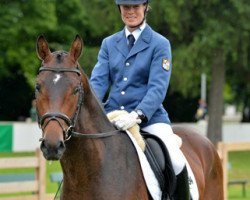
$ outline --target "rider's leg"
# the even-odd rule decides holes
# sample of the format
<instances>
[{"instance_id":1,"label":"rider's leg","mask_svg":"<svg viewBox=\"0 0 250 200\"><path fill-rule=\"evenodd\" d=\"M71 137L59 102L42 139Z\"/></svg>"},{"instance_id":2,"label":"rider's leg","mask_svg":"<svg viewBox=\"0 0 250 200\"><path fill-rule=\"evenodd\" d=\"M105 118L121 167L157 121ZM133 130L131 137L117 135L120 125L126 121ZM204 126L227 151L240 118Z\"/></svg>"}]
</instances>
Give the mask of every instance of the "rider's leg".
<instances>
[{"instance_id":1,"label":"rider's leg","mask_svg":"<svg viewBox=\"0 0 250 200\"><path fill-rule=\"evenodd\" d=\"M185 162L185 158L183 154L179 148L178 144L171 127L169 124L161 123L156 123L143 128L142 129L142 130L154 135L155 135L162 139L162 140L165 144L169 152L175 174L177 178L177 183L176 190L175 199L182 200L188 200L190 195L189 192L188 176Z\"/></svg>"},{"instance_id":2,"label":"rider's leg","mask_svg":"<svg viewBox=\"0 0 250 200\"><path fill-rule=\"evenodd\" d=\"M190 198L189 183L188 178L188 174L186 166L185 166L181 172L176 176L177 178L177 182L176 189L174 195L174 199L179 200L189 200Z\"/></svg>"}]
</instances>

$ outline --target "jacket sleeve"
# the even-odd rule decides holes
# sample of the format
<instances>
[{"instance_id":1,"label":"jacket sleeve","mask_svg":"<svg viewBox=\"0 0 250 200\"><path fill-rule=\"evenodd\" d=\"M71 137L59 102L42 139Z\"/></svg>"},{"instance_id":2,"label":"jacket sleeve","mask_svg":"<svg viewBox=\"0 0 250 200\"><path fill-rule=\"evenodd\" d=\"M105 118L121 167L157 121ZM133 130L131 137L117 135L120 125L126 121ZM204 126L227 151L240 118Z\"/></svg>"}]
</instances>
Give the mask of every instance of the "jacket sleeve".
<instances>
[{"instance_id":1,"label":"jacket sleeve","mask_svg":"<svg viewBox=\"0 0 250 200\"><path fill-rule=\"evenodd\" d=\"M98 59L97 63L93 69L92 72L90 80L91 85L98 98L102 101L103 101L105 95L109 87L110 80L109 63L109 58L108 51L106 43L106 40L104 39L101 46L98 56Z\"/></svg>"},{"instance_id":2,"label":"jacket sleeve","mask_svg":"<svg viewBox=\"0 0 250 200\"><path fill-rule=\"evenodd\" d=\"M148 120L149 120L156 111L162 104L165 98L169 84L172 68L172 61L171 48L170 44L168 40L164 38L164 40L159 42L156 46L154 50L154 52L152 56L152 60L150 68L149 80L148 81L147 92L146 94L136 109L141 110L146 116Z\"/></svg>"}]
</instances>

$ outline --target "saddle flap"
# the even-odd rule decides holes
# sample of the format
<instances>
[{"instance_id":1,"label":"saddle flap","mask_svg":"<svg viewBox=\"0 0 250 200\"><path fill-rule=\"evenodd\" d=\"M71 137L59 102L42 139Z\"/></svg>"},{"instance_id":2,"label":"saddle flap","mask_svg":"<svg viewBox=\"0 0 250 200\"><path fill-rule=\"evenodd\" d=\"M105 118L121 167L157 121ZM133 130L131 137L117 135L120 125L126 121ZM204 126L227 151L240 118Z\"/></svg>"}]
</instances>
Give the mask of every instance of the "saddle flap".
<instances>
[{"instance_id":1,"label":"saddle flap","mask_svg":"<svg viewBox=\"0 0 250 200\"><path fill-rule=\"evenodd\" d=\"M158 137L154 135L147 133L143 132L142 134L146 142L146 147L145 154L155 174L159 182L160 186L161 187L163 196L172 196L174 193L176 185L176 177L173 168L172 164L168 150L162 140Z\"/></svg>"}]
</instances>

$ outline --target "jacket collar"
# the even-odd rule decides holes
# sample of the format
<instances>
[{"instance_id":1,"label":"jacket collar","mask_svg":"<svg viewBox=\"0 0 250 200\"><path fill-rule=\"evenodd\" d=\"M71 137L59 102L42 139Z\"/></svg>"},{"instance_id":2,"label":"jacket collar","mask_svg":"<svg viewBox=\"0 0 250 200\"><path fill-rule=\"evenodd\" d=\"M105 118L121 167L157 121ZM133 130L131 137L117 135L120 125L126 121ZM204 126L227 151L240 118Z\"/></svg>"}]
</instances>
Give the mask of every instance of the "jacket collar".
<instances>
[{"instance_id":1,"label":"jacket collar","mask_svg":"<svg viewBox=\"0 0 250 200\"><path fill-rule=\"evenodd\" d=\"M130 57L134 55L148 47L152 36L152 30L149 25L146 25L145 29L143 31L137 41L133 47L129 53L129 51L127 47L127 40L125 34L125 29L117 33L116 38L116 47L120 53L121 52L127 59Z\"/></svg>"}]
</instances>

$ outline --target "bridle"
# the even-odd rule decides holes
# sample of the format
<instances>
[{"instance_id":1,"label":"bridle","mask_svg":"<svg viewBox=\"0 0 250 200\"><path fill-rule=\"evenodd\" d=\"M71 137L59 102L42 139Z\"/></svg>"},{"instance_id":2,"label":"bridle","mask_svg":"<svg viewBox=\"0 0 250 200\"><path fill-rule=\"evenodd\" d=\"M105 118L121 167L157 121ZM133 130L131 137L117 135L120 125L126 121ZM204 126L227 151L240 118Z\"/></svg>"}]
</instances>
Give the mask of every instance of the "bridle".
<instances>
[{"instance_id":1,"label":"bridle","mask_svg":"<svg viewBox=\"0 0 250 200\"><path fill-rule=\"evenodd\" d=\"M90 134L76 132L74 131L79 113L80 113L81 107L83 103L84 92L82 84L82 82L79 86L79 96L76 110L73 116L69 118L66 114L59 112L48 112L41 116L40 116L38 112L37 111L38 121L39 126L43 131L49 123L51 121L57 121L63 131L64 141L68 141L72 136L74 137L83 138L87 138L91 139L108 137L116 134L119 130L117 130L109 132ZM73 69L65 68L42 67L39 68L38 74L43 71L47 71L59 73L69 72L71 73L75 73L79 76L81 76L82 75L78 65L77 67ZM59 119L63 120L67 125L69 127L65 129ZM45 139L43 138L42 138L38 141L42 141Z\"/></svg>"}]
</instances>

